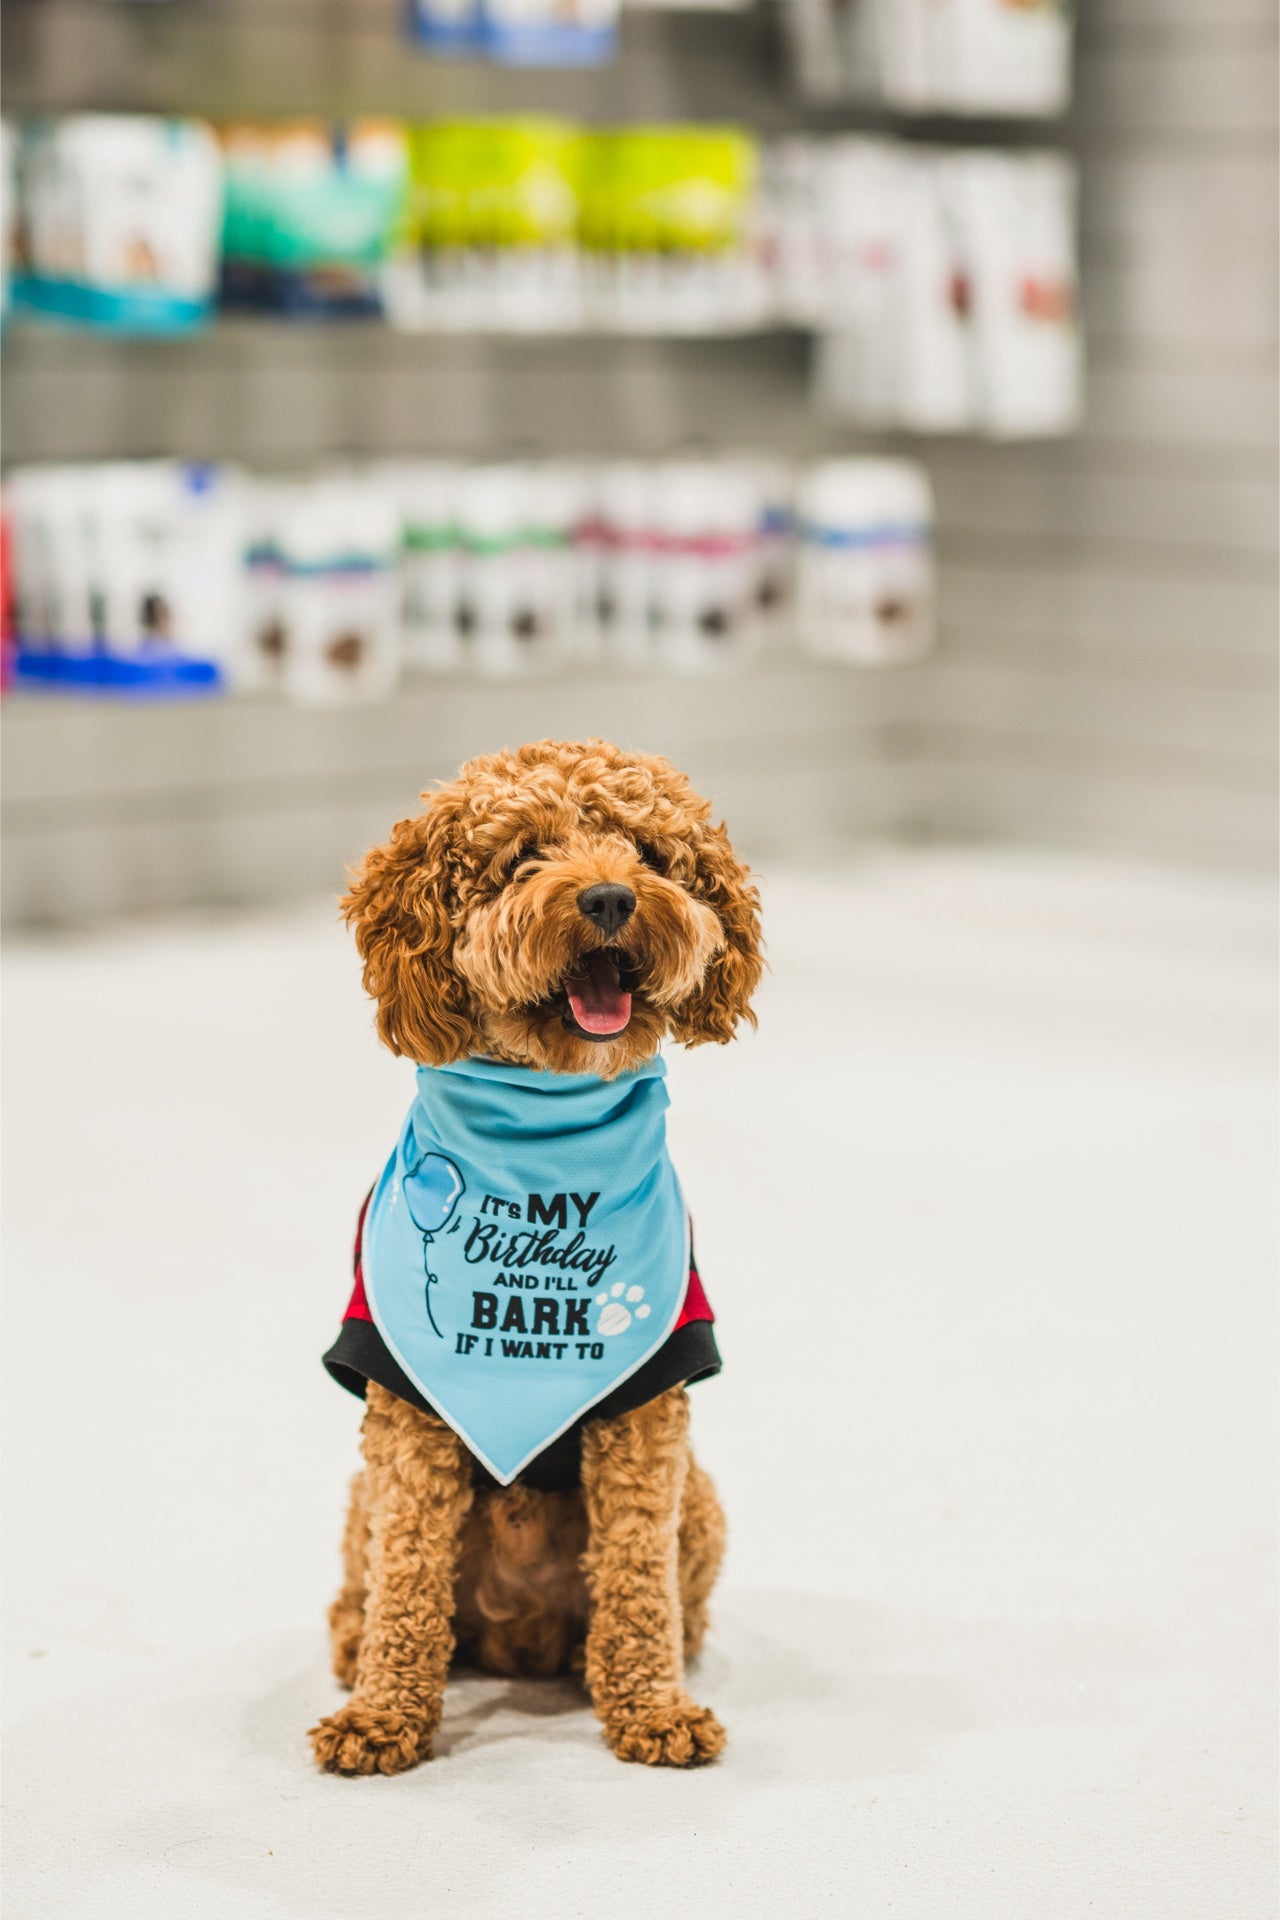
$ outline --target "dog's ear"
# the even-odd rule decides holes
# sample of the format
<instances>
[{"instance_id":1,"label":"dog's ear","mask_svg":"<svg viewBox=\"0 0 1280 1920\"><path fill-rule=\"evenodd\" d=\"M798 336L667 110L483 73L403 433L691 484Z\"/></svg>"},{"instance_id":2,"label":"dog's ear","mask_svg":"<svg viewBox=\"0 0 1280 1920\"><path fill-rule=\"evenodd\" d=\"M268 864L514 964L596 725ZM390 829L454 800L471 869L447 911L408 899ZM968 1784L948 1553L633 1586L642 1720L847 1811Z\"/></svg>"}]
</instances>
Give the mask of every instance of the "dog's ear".
<instances>
[{"instance_id":1,"label":"dog's ear","mask_svg":"<svg viewBox=\"0 0 1280 1920\"><path fill-rule=\"evenodd\" d=\"M340 905L364 962L363 979L366 990L376 1002L378 1034L391 1051L421 1064L439 1065L465 1057L482 1046L481 1038L470 1011L465 987L452 964L454 932L450 916L450 841L456 808L447 790L428 795L423 813L397 823L389 842L369 850Z\"/></svg>"},{"instance_id":2,"label":"dog's ear","mask_svg":"<svg viewBox=\"0 0 1280 1920\"><path fill-rule=\"evenodd\" d=\"M759 897L744 863L735 854L723 825L701 827L691 892L713 910L723 930L724 945L710 963L699 987L669 1014L671 1036L689 1046L707 1042L725 1043L732 1039L739 1021L757 1024L749 1003L763 971L759 917Z\"/></svg>"}]
</instances>

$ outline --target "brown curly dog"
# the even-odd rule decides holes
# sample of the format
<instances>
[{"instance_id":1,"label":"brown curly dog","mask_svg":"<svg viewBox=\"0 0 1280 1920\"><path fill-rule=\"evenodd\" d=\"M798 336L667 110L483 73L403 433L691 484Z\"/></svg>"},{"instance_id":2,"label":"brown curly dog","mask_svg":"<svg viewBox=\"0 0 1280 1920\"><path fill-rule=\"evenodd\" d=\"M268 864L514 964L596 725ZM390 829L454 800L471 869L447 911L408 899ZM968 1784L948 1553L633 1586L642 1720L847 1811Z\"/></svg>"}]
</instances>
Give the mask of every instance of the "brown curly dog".
<instances>
[{"instance_id":1,"label":"brown curly dog","mask_svg":"<svg viewBox=\"0 0 1280 1920\"><path fill-rule=\"evenodd\" d=\"M761 975L757 892L708 805L668 761L591 741L538 743L472 760L364 860L342 905L359 947L381 1037L392 1051L433 1067L479 1055L551 1071L612 1077L651 1058L665 1035L690 1045L731 1039ZM569 1440L573 1453L568 1485L539 1485L532 1471L500 1488L442 1418L368 1378L362 1469L353 1483L344 1543L345 1581L330 1613L334 1671L352 1699L310 1731L317 1761L338 1774L397 1773L429 1757L454 1652L499 1675L581 1672L611 1748L622 1759L683 1767L713 1760L725 1743L721 1724L683 1690L683 1661L701 1646L725 1531L713 1484L691 1457L684 1379L609 1418L589 1413ZM627 1005L626 1025L591 1019L591 1007Z\"/></svg>"}]
</instances>

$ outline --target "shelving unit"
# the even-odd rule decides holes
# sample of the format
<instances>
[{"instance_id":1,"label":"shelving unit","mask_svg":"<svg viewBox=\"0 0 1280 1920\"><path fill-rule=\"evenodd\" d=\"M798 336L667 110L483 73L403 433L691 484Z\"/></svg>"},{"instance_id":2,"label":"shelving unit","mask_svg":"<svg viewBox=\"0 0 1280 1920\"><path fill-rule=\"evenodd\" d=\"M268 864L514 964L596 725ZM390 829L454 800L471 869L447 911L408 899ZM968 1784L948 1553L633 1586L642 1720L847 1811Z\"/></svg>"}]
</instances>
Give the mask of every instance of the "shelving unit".
<instances>
[{"instance_id":1,"label":"shelving unit","mask_svg":"<svg viewBox=\"0 0 1280 1920\"><path fill-rule=\"evenodd\" d=\"M886 676L823 672L794 658L765 661L739 679L672 684L587 671L515 686L415 682L392 707L314 716L255 701L149 712L23 698L6 712L5 888L18 921L336 887L343 862L464 753L516 736L596 730L673 753L712 792L758 855L886 833L1022 836L1233 864L1265 863L1274 843L1274 626L1273 19L1260 0L1231 0L1227 32L1212 0L1084 1L1077 103L1064 136L1084 163L1083 264L1090 370L1085 428L1072 442L1004 447L962 439L909 444L931 467L941 510L943 645L937 661ZM472 339L232 320L193 340L144 344L15 327L4 344L5 458L99 458L166 451L284 465L328 454L658 451L680 441L765 445L796 455L884 446L821 418L806 402L809 341L786 330L726 339ZM552 111L589 119L736 118L762 131L851 125L849 112L807 109L789 97L774 13L630 14L619 63L600 72L543 74L436 62L399 40L395 0L244 0L148 7L79 0L7 0L5 112L91 107L239 115ZM1045 128L1004 129L1001 139L1044 141ZM922 137L956 138L956 122L928 122Z\"/></svg>"}]
</instances>

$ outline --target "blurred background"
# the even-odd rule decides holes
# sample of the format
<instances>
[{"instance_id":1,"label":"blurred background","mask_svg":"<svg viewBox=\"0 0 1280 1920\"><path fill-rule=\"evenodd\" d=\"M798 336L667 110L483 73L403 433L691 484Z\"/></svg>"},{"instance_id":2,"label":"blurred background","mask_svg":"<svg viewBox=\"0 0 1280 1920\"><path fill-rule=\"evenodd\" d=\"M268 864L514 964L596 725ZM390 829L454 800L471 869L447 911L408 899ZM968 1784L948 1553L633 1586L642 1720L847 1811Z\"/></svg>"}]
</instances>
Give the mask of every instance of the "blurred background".
<instances>
[{"instance_id":1,"label":"blurred background","mask_svg":"<svg viewBox=\"0 0 1280 1920\"><path fill-rule=\"evenodd\" d=\"M595 731L667 749L717 798L751 849L770 856L876 836L1030 841L1256 870L1274 849L1273 15L1257 1L1131 0L1116 6L805 0L747 8L532 11L496 25L406 14L393 0L15 0L4 8L10 308L5 343L6 508L22 665L5 715L5 889L14 923L60 923L155 907L264 900L338 885L343 864L464 755L516 737ZM748 574L773 542L786 546L760 609ZM879 458L895 469L826 472L822 463ZM184 475L128 462L218 463ZM674 485L635 466L677 461ZM927 573L931 494L937 599Z\"/></svg>"},{"instance_id":2,"label":"blurred background","mask_svg":"<svg viewBox=\"0 0 1280 1920\"><path fill-rule=\"evenodd\" d=\"M1276 633L1276 21L1271 0L899 0L3 0L3 673L11 1888L38 1920L152 1916L511 1915L701 1911L1249 1920L1273 1913ZM614 1764L576 1690L461 1679L429 1774L349 1786L311 1774L302 1730L334 1701L321 1630L359 1414L318 1367L345 1301L354 1214L408 1101L407 1068L379 1051L335 903L346 867L466 756L531 737L597 734L681 763L761 873L770 959L758 1035L671 1060L672 1134L728 1367L694 1395L695 1431L733 1522L714 1644L694 1684L731 1727L726 1761L692 1783Z\"/></svg>"}]
</instances>

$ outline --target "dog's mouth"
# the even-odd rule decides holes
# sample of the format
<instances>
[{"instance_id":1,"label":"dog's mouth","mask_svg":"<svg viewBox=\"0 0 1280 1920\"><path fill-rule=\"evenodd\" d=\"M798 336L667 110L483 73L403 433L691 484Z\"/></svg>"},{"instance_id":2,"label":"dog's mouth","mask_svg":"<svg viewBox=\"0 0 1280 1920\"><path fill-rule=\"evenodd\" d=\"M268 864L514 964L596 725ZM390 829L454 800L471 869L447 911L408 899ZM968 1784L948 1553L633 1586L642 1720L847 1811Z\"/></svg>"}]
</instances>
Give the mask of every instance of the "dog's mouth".
<instances>
[{"instance_id":1,"label":"dog's mouth","mask_svg":"<svg viewBox=\"0 0 1280 1920\"><path fill-rule=\"evenodd\" d=\"M616 948L602 948L582 955L564 977L559 995L565 1027L588 1039L601 1040L615 1038L626 1030L631 1018L633 994L638 983L639 970L634 959Z\"/></svg>"}]
</instances>

